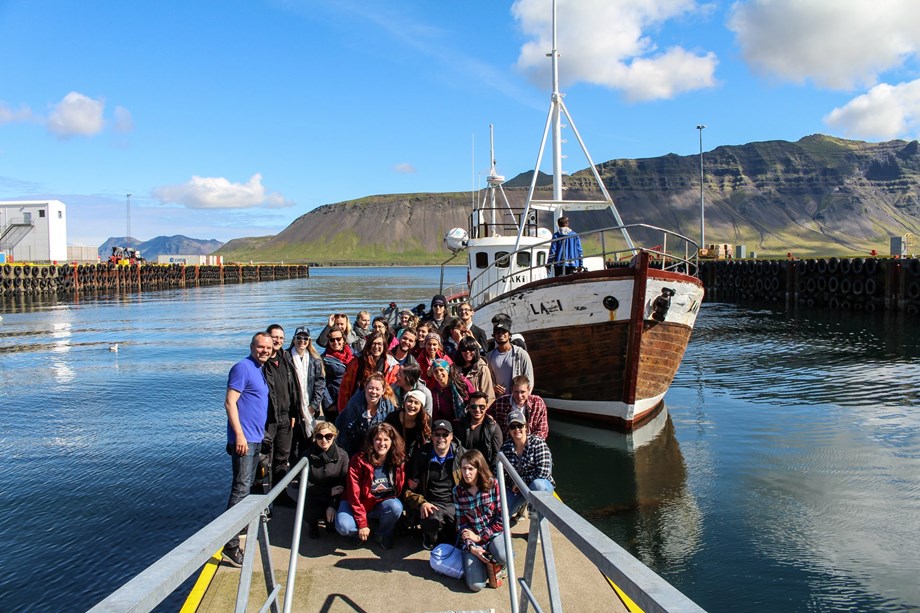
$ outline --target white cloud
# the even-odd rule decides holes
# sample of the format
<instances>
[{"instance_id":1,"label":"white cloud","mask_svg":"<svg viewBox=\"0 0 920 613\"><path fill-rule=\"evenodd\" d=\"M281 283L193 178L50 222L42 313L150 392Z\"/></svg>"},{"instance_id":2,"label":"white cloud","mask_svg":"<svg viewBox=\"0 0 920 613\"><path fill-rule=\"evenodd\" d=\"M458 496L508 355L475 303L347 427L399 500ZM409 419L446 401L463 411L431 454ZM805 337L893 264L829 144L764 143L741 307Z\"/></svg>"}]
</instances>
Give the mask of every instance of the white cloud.
<instances>
[{"instance_id":1,"label":"white cloud","mask_svg":"<svg viewBox=\"0 0 920 613\"><path fill-rule=\"evenodd\" d=\"M904 136L908 133L916 133L920 120L920 79L895 85L879 84L866 93L855 98L842 107L836 108L824 118L825 124L842 130L847 136L866 139L890 139Z\"/></svg>"},{"instance_id":2,"label":"white cloud","mask_svg":"<svg viewBox=\"0 0 920 613\"><path fill-rule=\"evenodd\" d=\"M133 131L134 127L133 117L129 111L123 107L117 105L114 111L114 128L116 132L123 133L127 133Z\"/></svg>"},{"instance_id":3,"label":"white cloud","mask_svg":"<svg viewBox=\"0 0 920 613\"><path fill-rule=\"evenodd\" d=\"M920 49L920 3L915 0L745 0L733 4L728 26L735 34L745 60L756 72L797 83L810 80L821 86L836 89L850 89L859 85L870 86L876 83L880 73L899 66Z\"/></svg>"},{"instance_id":4,"label":"white cloud","mask_svg":"<svg viewBox=\"0 0 920 613\"><path fill-rule=\"evenodd\" d=\"M49 115L46 125L51 132L60 138L68 138L75 135L84 136L93 136L101 132L104 126L103 114L105 102L100 99L95 100L77 92L70 92L57 104Z\"/></svg>"},{"instance_id":5,"label":"white cloud","mask_svg":"<svg viewBox=\"0 0 920 613\"><path fill-rule=\"evenodd\" d=\"M157 187L152 192L153 197L163 203L177 203L193 209L241 209L257 207L274 208L293 206L294 202L289 202L278 192L268 193L262 184L262 175L256 172L246 184L234 183L222 177L205 177L193 176L189 182L179 185Z\"/></svg>"},{"instance_id":6,"label":"white cloud","mask_svg":"<svg viewBox=\"0 0 920 613\"><path fill-rule=\"evenodd\" d=\"M6 104L7 103L0 102L0 125L8 123L26 122L33 119L33 114L30 108L22 104L18 109L13 109Z\"/></svg>"},{"instance_id":7,"label":"white cloud","mask_svg":"<svg viewBox=\"0 0 920 613\"><path fill-rule=\"evenodd\" d=\"M417 172L416 168L412 164L408 163L401 163L394 166L393 170L398 173L403 174L413 174Z\"/></svg>"},{"instance_id":8,"label":"white cloud","mask_svg":"<svg viewBox=\"0 0 920 613\"><path fill-rule=\"evenodd\" d=\"M702 10L695 0L622 0L614 3L609 0L560 0L559 14L565 16L557 21L558 46L561 57L561 77L567 83L582 81L622 90L627 98L634 101L669 98L681 93L716 86L715 71L717 59L713 52L698 54L676 46L662 52L647 33L668 21ZM511 10L524 33L534 39L522 46L518 62L519 68L537 73L540 80L544 81L550 68L546 55L552 46L551 14L546 0L516 0Z\"/></svg>"}]
</instances>

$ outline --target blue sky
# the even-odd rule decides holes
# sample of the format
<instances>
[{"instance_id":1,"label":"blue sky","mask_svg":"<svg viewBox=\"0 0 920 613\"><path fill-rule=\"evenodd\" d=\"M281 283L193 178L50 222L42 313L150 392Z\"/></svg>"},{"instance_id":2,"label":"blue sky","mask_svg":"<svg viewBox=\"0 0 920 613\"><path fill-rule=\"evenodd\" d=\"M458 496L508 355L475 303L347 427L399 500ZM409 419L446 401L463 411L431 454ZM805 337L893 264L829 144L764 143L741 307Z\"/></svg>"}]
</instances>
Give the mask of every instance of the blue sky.
<instances>
[{"instance_id":1,"label":"blue sky","mask_svg":"<svg viewBox=\"0 0 920 613\"><path fill-rule=\"evenodd\" d=\"M126 194L131 193L132 234L141 240L175 234L218 239L273 234L316 206L374 194L466 190L483 185L488 169L488 126L495 123L498 170L508 178L533 167L549 103L549 0L301 0L158 2L0 0L0 199L57 198L68 204L69 243L95 245L126 232ZM703 149L771 139L795 140L815 132L870 141L916 138L920 99L920 2L913 0L741 0L734 2L684 0L558 0L560 67L566 103L595 161L699 152L697 124L704 122ZM566 134L571 144L565 170L576 171L587 165Z\"/></svg>"}]
</instances>

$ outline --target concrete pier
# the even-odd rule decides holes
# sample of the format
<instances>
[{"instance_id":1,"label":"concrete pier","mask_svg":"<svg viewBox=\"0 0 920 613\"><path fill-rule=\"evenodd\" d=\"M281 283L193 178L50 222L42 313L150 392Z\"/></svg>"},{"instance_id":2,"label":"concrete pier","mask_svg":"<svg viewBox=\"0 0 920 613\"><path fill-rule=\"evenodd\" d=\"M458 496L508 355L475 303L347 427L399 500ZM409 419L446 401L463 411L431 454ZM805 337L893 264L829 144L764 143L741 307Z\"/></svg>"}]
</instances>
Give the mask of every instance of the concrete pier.
<instances>
[{"instance_id":1,"label":"concrete pier","mask_svg":"<svg viewBox=\"0 0 920 613\"><path fill-rule=\"evenodd\" d=\"M134 293L171 288L179 288L309 277L309 267L305 265L253 265L231 264L216 266L199 266L179 264L131 264L117 265L113 263L103 262L94 264L82 264L40 265L12 263L0 264L0 297L41 296L54 295L64 297L82 292L111 293Z\"/></svg>"},{"instance_id":2,"label":"concrete pier","mask_svg":"<svg viewBox=\"0 0 920 613\"><path fill-rule=\"evenodd\" d=\"M913 314L920 314L920 258L832 258L764 260L756 259L708 261L700 261L700 277L705 287L707 300L730 302L748 301L783 302L811 307L825 307L836 310L879 311L901 311Z\"/></svg>"},{"instance_id":3,"label":"concrete pier","mask_svg":"<svg viewBox=\"0 0 920 613\"><path fill-rule=\"evenodd\" d=\"M429 552L422 549L419 535L397 536L394 548L386 551L374 542L360 543L321 530L321 539L302 538L298 559L293 611L351 612L510 611L509 582L506 578L501 588L470 592L462 579L452 579L435 573L429 566ZM554 528L552 540L563 606L570 611L628 611L597 568ZM240 570L222 563L197 611L207 613L222 613L233 609L236 599ZM273 561L277 577L283 581L287 572L293 510L276 506L271 524ZM266 596L261 560L257 557L248 611L258 611ZM515 558L519 573L523 567L529 524L523 520L513 529ZM549 606L543 562L538 555L533 581L536 595L542 606Z\"/></svg>"}]
</instances>

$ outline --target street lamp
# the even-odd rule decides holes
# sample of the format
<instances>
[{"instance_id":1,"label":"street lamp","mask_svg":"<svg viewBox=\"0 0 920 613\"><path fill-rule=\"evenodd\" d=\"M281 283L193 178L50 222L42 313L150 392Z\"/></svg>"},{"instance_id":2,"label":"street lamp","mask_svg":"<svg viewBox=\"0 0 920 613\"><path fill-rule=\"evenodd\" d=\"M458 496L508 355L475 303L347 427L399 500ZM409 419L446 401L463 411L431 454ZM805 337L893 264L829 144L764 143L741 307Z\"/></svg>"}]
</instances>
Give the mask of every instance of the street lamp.
<instances>
[{"instance_id":1,"label":"street lamp","mask_svg":"<svg viewBox=\"0 0 920 613\"><path fill-rule=\"evenodd\" d=\"M705 249L705 222L704 199L704 176L703 155L702 132L707 126L703 124L699 124L695 127L699 132L699 142L700 172L700 208L701 212L700 227L700 250Z\"/></svg>"},{"instance_id":2,"label":"street lamp","mask_svg":"<svg viewBox=\"0 0 920 613\"><path fill-rule=\"evenodd\" d=\"M127 216L126 233L127 231L126 239L126 246L131 246L127 244L127 243L131 236L131 223L130 204L131 192L126 195L126 204Z\"/></svg>"}]
</instances>

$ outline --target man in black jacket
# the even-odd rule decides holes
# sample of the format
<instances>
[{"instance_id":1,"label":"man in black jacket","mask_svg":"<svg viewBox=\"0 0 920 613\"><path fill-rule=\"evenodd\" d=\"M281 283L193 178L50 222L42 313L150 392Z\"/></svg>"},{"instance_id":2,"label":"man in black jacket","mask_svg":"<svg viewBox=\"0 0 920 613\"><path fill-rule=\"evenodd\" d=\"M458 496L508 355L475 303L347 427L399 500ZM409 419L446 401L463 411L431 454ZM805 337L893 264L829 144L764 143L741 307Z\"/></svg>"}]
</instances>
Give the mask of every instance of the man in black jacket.
<instances>
[{"instance_id":1,"label":"man in black jacket","mask_svg":"<svg viewBox=\"0 0 920 613\"><path fill-rule=\"evenodd\" d=\"M294 421L300 406L300 388L295 375L295 368L288 353L282 349L285 337L283 328L276 323L266 329L272 340L273 353L262 368L269 391L269 403L262 453L271 457L271 485L278 483L288 473Z\"/></svg>"},{"instance_id":2,"label":"man in black jacket","mask_svg":"<svg viewBox=\"0 0 920 613\"><path fill-rule=\"evenodd\" d=\"M451 423L446 420L438 420L432 424L432 441L423 446L416 452L407 475L409 488L404 494L404 498L410 511L417 512L423 535L423 547L429 551L439 542L454 542L456 526L456 511L452 495L453 489L460 481L460 457L465 451L461 445L453 440L453 431Z\"/></svg>"}]
</instances>

